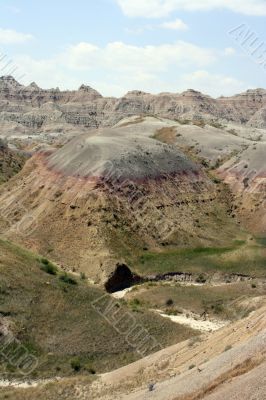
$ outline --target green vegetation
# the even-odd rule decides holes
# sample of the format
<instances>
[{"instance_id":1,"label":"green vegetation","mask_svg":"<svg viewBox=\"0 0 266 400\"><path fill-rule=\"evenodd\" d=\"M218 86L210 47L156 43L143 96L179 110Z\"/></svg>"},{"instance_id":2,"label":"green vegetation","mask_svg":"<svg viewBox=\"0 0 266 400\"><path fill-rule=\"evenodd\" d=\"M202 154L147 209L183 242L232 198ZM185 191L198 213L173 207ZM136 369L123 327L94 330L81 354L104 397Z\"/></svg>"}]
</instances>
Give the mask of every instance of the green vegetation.
<instances>
[{"instance_id":1,"label":"green vegetation","mask_svg":"<svg viewBox=\"0 0 266 400\"><path fill-rule=\"evenodd\" d=\"M57 275L57 267L48 260L43 258L41 260L41 269L47 273L51 275Z\"/></svg>"},{"instance_id":2,"label":"green vegetation","mask_svg":"<svg viewBox=\"0 0 266 400\"><path fill-rule=\"evenodd\" d=\"M77 285L77 281L73 278L67 274L65 272L64 274L60 276L60 280L64 282L65 283L72 285Z\"/></svg>"},{"instance_id":3,"label":"green vegetation","mask_svg":"<svg viewBox=\"0 0 266 400\"><path fill-rule=\"evenodd\" d=\"M21 170L26 160L26 157L18 152L13 151L8 148L5 142L0 139L0 184L2 184L6 182Z\"/></svg>"},{"instance_id":4,"label":"green vegetation","mask_svg":"<svg viewBox=\"0 0 266 400\"><path fill-rule=\"evenodd\" d=\"M93 302L105 295L108 301L115 301L102 290L94 286L89 286L87 280L79 280L78 284L72 284L73 276L62 274L58 268L56 275L48 273L42 268L51 268L52 263L45 259L12 243L0 239L0 317L7 316L12 326L12 332L22 345L26 347L38 360L38 368L32 372L29 378L47 378L55 376L74 376L80 373L91 375L96 372L101 373L109 371L134 361L140 357L134 348L128 344L124 336L119 334L105 318L92 307ZM168 320L146 310L141 300L132 302L134 308L138 308L139 312L134 313L134 321L145 329L164 347L186 339L194 335L194 331L188 328L177 325ZM7 371L10 378L19 378L20 374L12 365L7 368L7 363L3 359L0 365L0 373ZM124 302L120 302L122 312L133 313L133 309Z\"/></svg>"},{"instance_id":5,"label":"green vegetation","mask_svg":"<svg viewBox=\"0 0 266 400\"><path fill-rule=\"evenodd\" d=\"M86 280L87 278L85 273L81 272L80 275L80 279L82 280Z\"/></svg>"},{"instance_id":6,"label":"green vegetation","mask_svg":"<svg viewBox=\"0 0 266 400\"><path fill-rule=\"evenodd\" d=\"M160 252L143 252L134 262L134 269L138 272L146 275L151 273L184 272L199 273L199 274L216 272L246 274L257 277L266 277L265 251L261 245L246 245L246 242L242 240L235 240L230 247L209 247L201 248L171 249Z\"/></svg>"},{"instance_id":7,"label":"green vegetation","mask_svg":"<svg viewBox=\"0 0 266 400\"><path fill-rule=\"evenodd\" d=\"M79 372L81 369L81 363L79 359L75 358L76 359L71 360L71 367L75 372Z\"/></svg>"},{"instance_id":8,"label":"green vegetation","mask_svg":"<svg viewBox=\"0 0 266 400\"><path fill-rule=\"evenodd\" d=\"M206 276L204 274L200 274L196 279L196 282L199 283L205 283L207 280Z\"/></svg>"},{"instance_id":9,"label":"green vegetation","mask_svg":"<svg viewBox=\"0 0 266 400\"><path fill-rule=\"evenodd\" d=\"M264 247L266 247L266 237L258 237L257 239L256 237L256 242L260 245Z\"/></svg>"}]
</instances>

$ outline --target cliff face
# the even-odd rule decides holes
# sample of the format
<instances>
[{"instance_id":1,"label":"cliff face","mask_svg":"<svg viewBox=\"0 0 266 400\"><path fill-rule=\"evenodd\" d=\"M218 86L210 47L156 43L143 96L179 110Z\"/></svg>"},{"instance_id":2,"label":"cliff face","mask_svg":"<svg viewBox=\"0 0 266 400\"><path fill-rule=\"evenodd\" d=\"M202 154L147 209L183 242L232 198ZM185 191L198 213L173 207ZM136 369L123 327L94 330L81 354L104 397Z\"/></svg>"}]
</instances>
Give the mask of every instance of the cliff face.
<instances>
[{"instance_id":1,"label":"cliff face","mask_svg":"<svg viewBox=\"0 0 266 400\"><path fill-rule=\"evenodd\" d=\"M15 124L19 127L24 127L28 129L42 131L48 126L54 126L55 130L58 124L69 126L74 129L83 127L90 128L102 126L113 126L123 118L131 115L148 114L171 118L192 119L203 119L207 120L218 119L244 124L248 123L253 126L262 128L266 126L265 116L266 98L266 89L249 90L245 93L231 97L214 99L194 90L189 90L180 94L163 93L154 95L138 91L133 91L128 93L120 99L103 97L95 90L83 84L77 91L62 91L58 89L42 90L34 83L26 87L16 82L14 78L9 76L0 78L0 124L6 122Z\"/></svg>"}]
</instances>

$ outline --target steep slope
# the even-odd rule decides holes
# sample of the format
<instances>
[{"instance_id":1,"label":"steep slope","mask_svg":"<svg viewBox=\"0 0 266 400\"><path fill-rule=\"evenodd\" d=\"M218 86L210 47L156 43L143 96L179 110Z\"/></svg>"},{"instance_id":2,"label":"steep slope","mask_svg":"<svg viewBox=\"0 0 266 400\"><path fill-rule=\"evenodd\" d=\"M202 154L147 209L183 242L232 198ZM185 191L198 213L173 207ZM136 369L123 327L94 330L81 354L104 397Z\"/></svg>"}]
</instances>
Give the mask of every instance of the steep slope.
<instances>
[{"instance_id":1,"label":"steep slope","mask_svg":"<svg viewBox=\"0 0 266 400\"><path fill-rule=\"evenodd\" d=\"M1 229L4 234L25 244L42 254L46 254L66 268L85 272L94 282L105 282L108 276L116 270L118 263L123 263L132 252L136 255L144 249L164 248L166 246L189 246L226 245L234 239L237 231L236 225L227 215L228 211L223 193L205 174L200 168L175 147L167 145L152 139L124 133L118 130L103 129L78 137L62 148L51 154L43 153L36 154L26 165L22 172L0 190Z\"/></svg>"}]
</instances>

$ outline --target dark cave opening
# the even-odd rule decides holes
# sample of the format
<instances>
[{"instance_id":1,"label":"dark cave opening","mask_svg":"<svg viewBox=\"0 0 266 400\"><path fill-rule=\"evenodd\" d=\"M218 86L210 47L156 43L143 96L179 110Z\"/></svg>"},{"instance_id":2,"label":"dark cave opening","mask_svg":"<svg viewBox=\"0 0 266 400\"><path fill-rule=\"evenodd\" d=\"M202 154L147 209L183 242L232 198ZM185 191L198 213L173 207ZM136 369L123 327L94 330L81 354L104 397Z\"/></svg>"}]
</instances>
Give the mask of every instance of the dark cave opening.
<instances>
[{"instance_id":1,"label":"dark cave opening","mask_svg":"<svg viewBox=\"0 0 266 400\"><path fill-rule=\"evenodd\" d=\"M107 292L112 293L118 291L123 290L130 287L134 284L140 281L140 277L132 273L132 272L128 266L122 263L121 264L117 264L115 269L105 284L105 288Z\"/></svg>"}]
</instances>

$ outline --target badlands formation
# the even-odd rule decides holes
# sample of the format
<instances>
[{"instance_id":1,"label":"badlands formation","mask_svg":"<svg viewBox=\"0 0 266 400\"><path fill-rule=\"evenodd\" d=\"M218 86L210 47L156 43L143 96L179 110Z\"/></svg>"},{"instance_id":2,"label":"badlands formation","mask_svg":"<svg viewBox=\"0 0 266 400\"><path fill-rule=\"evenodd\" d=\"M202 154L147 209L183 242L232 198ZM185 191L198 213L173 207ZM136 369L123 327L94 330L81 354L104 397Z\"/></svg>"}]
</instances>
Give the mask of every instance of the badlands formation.
<instances>
[{"instance_id":1,"label":"badlands formation","mask_svg":"<svg viewBox=\"0 0 266 400\"><path fill-rule=\"evenodd\" d=\"M87 128L93 128L101 126L113 126L123 118L133 115L154 115L173 119L192 120L218 120L246 125L257 128L266 128L266 90L262 89L250 90L232 97L223 97L216 99L193 90L188 90L179 94L163 93L155 95L138 91L133 91L126 94L121 98L110 98L104 97L91 87L83 85L76 91L61 91L57 89L43 90L34 83L26 87L18 83L14 78L8 76L0 78L0 133L8 129L12 133L59 132L73 130L81 131Z\"/></svg>"},{"instance_id":2,"label":"badlands formation","mask_svg":"<svg viewBox=\"0 0 266 400\"><path fill-rule=\"evenodd\" d=\"M0 259L1 276L0 339L9 332L37 357L40 362L37 369L24 380L19 379L16 370L7 363L0 364L0 374L6 376L0 382L3 398L26 400L115 399L205 400L265 398L265 244L266 230L265 209L266 170L265 161L266 139L266 89L256 89L228 98L215 99L192 90L179 94L164 93L155 95L134 91L119 99L106 98L90 87L82 85L78 91L42 90L34 83L25 88L9 76L0 78ZM121 310L149 334L148 339L157 344L140 357L137 347L117 331L117 320L112 320ZM100 299L105 299L111 308L110 315L95 310Z\"/></svg>"},{"instance_id":3,"label":"badlands formation","mask_svg":"<svg viewBox=\"0 0 266 400\"><path fill-rule=\"evenodd\" d=\"M201 167L191 160L175 146L166 144L151 138L129 133L124 128L108 129L104 128L77 137L61 148L54 151L37 153L27 163L22 172L0 189L0 196L2 215L7 214L7 218L1 221L1 230L8 237L16 240L42 254L50 257L67 269L74 269L87 274L89 278L98 283L105 282L107 277L114 272L118 263L124 263L123 252L137 252L146 248L158 248L178 245L182 247L221 244L226 244L234 234L235 228L228 214L227 201ZM224 231L216 238L216 231L222 227Z\"/></svg>"},{"instance_id":4,"label":"badlands formation","mask_svg":"<svg viewBox=\"0 0 266 400\"><path fill-rule=\"evenodd\" d=\"M264 160L266 137L265 123L263 119L266 99L266 90L258 89L228 98L213 99L192 90L179 94L169 94L152 95L136 91L129 93L120 99L102 97L98 92L84 85L77 91L42 90L35 84L25 87L21 85L11 77L1 77L0 82L0 137L5 139L15 148L20 149L32 156L21 173L0 189L0 199L3 218L0 222L1 233L52 259L66 269L85 273L93 282L104 283L115 273L118 265L129 263L129 254L138 254L139 250L148 249L159 250L171 246L187 247L192 246L226 246L235 237L240 225L251 232L261 235L265 234L265 165Z\"/></svg>"}]
</instances>

